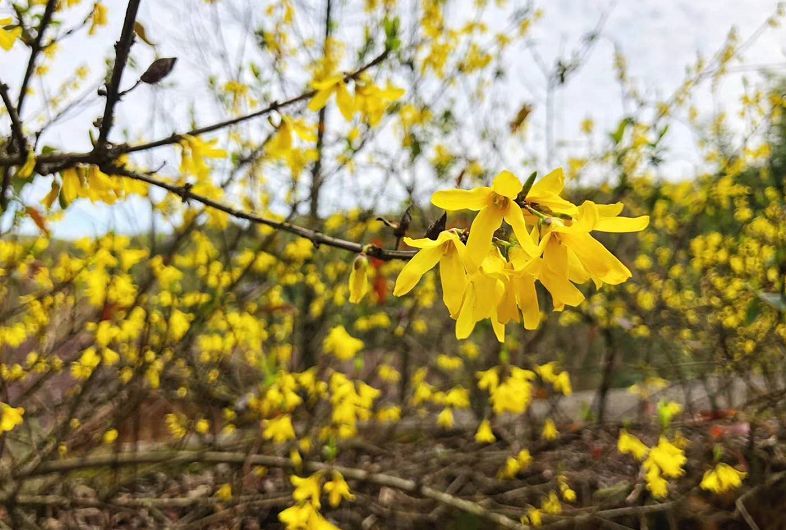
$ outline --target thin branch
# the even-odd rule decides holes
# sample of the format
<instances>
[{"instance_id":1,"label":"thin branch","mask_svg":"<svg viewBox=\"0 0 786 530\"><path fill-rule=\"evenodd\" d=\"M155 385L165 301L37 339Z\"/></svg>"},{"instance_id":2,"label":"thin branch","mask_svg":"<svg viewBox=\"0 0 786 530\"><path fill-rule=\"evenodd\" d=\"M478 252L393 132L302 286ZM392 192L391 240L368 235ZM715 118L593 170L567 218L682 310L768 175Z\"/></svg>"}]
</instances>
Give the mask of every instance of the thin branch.
<instances>
[{"instance_id":1,"label":"thin branch","mask_svg":"<svg viewBox=\"0 0 786 530\"><path fill-rule=\"evenodd\" d=\"M9 87L4 83L0 81L0 96L8 112L11 122L11 129L14 139L16 142L19 153L26 154L27 149L26 140L24 136L22 123L18 113L11 99L8 91Z\"/></svg>"},{"instance_id":2,"label":"thin branch","mask_svg":"<svg viewBox=\"0 0 786 530\"><path fill-rule=\"evenodd\" d=\"M119 99L119 89L123 74L135 36L134 25L141 0L130 0L128 5L120 38L115 45L116 56L111 79L107 87L105 108L100 127L97 148L102 149L104 148L114 121L114 109Z\"/></svg>"},{"instance_id":3,"label":"thin branch","mask_svg":"<svg viewBox=\"0 0 786 530\"><path fill-rule=\"evenodd\" d=\"M108 174L134 179L168 191L178 196L185 202L191 200L228 214L233 217L294 234L311 241L316 245L324 245L345 250L356 253L364 253L369 256L387 261L392 260L409 260L415 255L415 251L388 250L372 245L363 245L359 243L329 236L321 232L305 228L291 223L275 220L239 210L193 192L190 185L176 185L161 181L148 175L136 172L109 164L99 166L102 171Z\"/></svg>"},{"instance_id":4,"label":"thin branch","mask_svg":"<svg viewBox=\"0 0 786 530\"><path fill-rule=\"evenodd\" d=\"M113 455L98 455L81 458L74 458L45 462L28 472L27 476L66 472L88 468L140 464L152 464L221 463L242 465L247 464L289 469L295 466L290 458L268 455L248 455L241 452L155 451L139 453L124 453ZM526 530L530 528L504 515L490 511L479 504L449 494L411 480L382 473L375 473L361 469L342 466L337 466L315 461L305 461L302 465L303 469L310 472L323 471L339 471L345 478L392 488L406 492L420 495L461 511L475 515L504 528L519 530Z\"/></svg>"},{"instance_id":5,"label":"thin branch","mask_svg":"<svg viewBox=\"0 0 786 530\"><path fill-rule=\"evenodd\" d=\"M313 98L317 91L313 89L299 95L280 102L276 101L255 112L194 129L184 133L175 133L167 137L146 143L128 146L117 146L116 151L120 154L142 151L161 146L168 145L179 142L186 136L196 136L225 128L256 118L264 116L288 106ZM389 53L387 49L371 61L352 72L344 76L345 82L356 78L369 69L379 64L386 59Z\"/></svg>"},{"instance_id":6,"label":"thin branch","mask_svg":"<svg viewBox=\"0 0 786 530\"><path fill-rule=\"evenodd\" d=\"M108 158L113 158L123 154L144 151L154 148L180 142L185 136L196 136L222 129L256 118L264 116L309 99L317 93L312 89L291 98L281 101L274 101L266 107L249 114L197 128L181 133L174 133L170 136L149 142L133 145L118 145L107 149ZM44 166L55 165L55 171L80 163L95 163L95 152L88 152L57 153L46 155L37 158L37 171L41 174L54 172L45 170ZM370 62L345 76L345 81L355 79L369 69L381 63L389 54L389 50L386 50ZM20 156L0 158L0 168L15 165L23 162Z\"/></svg>"},{"instance_id":7,"label":"thin branch","mask_svg":"<svg viewBox=\"0 0 786 530\"><path fill-rule=\"evenodd\" d=\"M21 116L24 102L27 94L28 86L34 72L36 60L43 47L43 38L47 28L51 22L58 0L48 0L37 31L36 38L33 44L18 98L17 111Z\"/></svg>"}]
</instances>

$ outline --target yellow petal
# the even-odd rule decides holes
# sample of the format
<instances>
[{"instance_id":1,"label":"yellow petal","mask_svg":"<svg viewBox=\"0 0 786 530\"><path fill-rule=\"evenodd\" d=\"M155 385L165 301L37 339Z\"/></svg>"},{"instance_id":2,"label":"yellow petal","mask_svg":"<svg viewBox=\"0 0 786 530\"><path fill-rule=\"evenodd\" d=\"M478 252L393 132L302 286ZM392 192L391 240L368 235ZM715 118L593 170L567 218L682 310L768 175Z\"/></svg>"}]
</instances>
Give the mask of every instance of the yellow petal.
<instances>
[{"instance_id":1,"label":"yellow petal","mask_svg":"<svg viewBox=\"0 0 786 530\"><path fill-rule=\"evenodd\" d=\"M349 92L343 80L337 85L336 102L340 111L347 121L351 121L355 112L355 99Z\"/></svg>"},{"instance_id":2,"label":"yellow petal","mask_svg":"<svg viewBox=\"0 0 786 530\"><path fill-rule=\"evenodd\" d=\"M537 245L533 240L532 235L528 232L522 211L518 204L511 202L504 217L505 221L512 227L521 248L530 256L535 257L540 255L540 250Z\"/></svg>"},{"instance_id":3,"label":"yellow petal","mask_svg":"<svg viewBox=\"0 0 786 530\"><path fill-rule=\"evenodd\" d=\"M319 90L310 101L308 105L308 109L313 112L319 111L326 106L328 100L334 91L336 85L331 85L326 88Z\"/></svg>"},{"instance_id":4,"label":"yellow petal","mask_svg":"<svg viewBox=\"0 0 786 530\"><path fill-rule=\"evenodd\" d=\"M436 265L442 255L442 249L438 247L432 248L425 248L417 253L404 267L399 274L394 289L394 296L402 296L411 290L418 282L425 273Z\"/></svg>"},{"instance_id":5,"label":"yellow petal","mask_svg":"<svg viewBox=\"0 0 786 530\"><path fill-rule=\"evenodd\" d=\"M580 304L584 299L584 295L570 282L565 278L556 275L548 270L544 267L539 279L544 286L548 290L552 297L555 310L561 310L565 305L576 306Z\"/></svg>"},{"instance_id":6,"label":"yellow petal","mask_svg":"<svg viewBox=\"0 0 786 530\"><path fill-rule=\"evenodd\" d=\"M464 267L460 257L459 251L454 247L449 249L442 256L439 263L440 267L440 277L443 294L443 300L452 317L456 316L460 310L463 297L467 282Z\"/></svg>"},{"instance_id":7,"label":"yellow petal","mask_svg":"<svg viewBox=\"0 0 786 530\"><path fill-rule=\"evenodd\" d=\"M597 279L609 284L616 285L622 283L632 276L630 271L604 246L587 233L579 232L570 232L560 236L565 243L576 255L593 279Z\"/></svg>"},{"instance_id":8,"label":"yellow petal","mask_svg":"<svg viewBox=\"0 0 786 530\"><path fill-rule=\"evenodd\" d=\"M557 168L535 183L532 187L528 195L539 195L552 194L559 195L562 191L564 187L564 174L562 168Z\"/></svg>"},{"instance_id":9,"label":"yellow petal","mask_svg":"<svg viewBox=\"0 0 786 530\"><path fill-rule=\"evenodd\" d=\"M510 199L515 199L523 187L522 184L516 176L508 170L504 170L495 177L492 188L495 193L509 198Z\"/></svg>"},{"instance_id":10,"label":"yellow petal","mask_svg":"<svg viewBox=\"0 0 786 530\"><path fill-rule=\"evenodd\" d=\"M470 232L467 244L467 259L475 264L480 264L487 255L491 246L493 234L501 226L503 215L499 209L493 207L489 207L481 210L475 218L470 228Z\"/></svg>"},{"instance_id":11,"label":"yellow petal","mask_svg":"<svg viewBox=\"0 0 786 530\"><path fill-rule=\"evenodd\" d=\"M649 216L641 216L636 218L622 217L601 217L596 223L593 228L593 230L597 231L621 233L624 232L635 232L640 231L647 227L649 223Z\"/></svg>"},{"instance_id":12,"label":"yellow petal","mask_svg":"<svg viewBox=\"0 0 786 530\"><path fill-rule=\"evenodd\" d=\"M431 202L436 206L445 210L452 211L466 209L477 211L488 205L491 189L487 187L480 187L470 190L444 190L435 192L432 196Z\"/></svg>"},{"instance_id":13,"label":"yellow petal","mask_svg":"<svg viewBox=\"0 0 786 530\"><path fill-rule=\"evenodd\" d=\"M456 338L460 340L465 339L471 335L477 321L474 319L473 308L475 301L475 294L473 286L469 286L465 293L463 301L456 323L455 334L456 332Z\"/></svg>"},{"instance_id":14,"label":"yellow petal","mask_svg":"<svg viewBox=\"0 0 786 530\"><path fill-rule=\"evenodd\" d=\"M535 277L527 275L513 280L512 285L515 291L516 300L519 307L523 313L525 329L532 330L537 329L540 323L541 316L535 283Z\"/></svg>"}]
</instances>

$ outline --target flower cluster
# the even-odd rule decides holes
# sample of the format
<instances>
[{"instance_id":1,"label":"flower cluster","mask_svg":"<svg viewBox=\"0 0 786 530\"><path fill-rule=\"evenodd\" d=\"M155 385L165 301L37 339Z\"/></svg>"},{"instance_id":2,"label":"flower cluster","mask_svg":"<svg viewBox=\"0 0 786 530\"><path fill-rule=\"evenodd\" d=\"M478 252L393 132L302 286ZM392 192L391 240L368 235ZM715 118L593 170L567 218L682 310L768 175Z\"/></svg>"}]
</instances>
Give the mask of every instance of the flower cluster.
<instances>
[{"instance_id":1,"label":"flower cluster","mask_svg":"<svg viewBox=\"0 0 786 530\"><path fill-rule=\"evenodd\" d=\"M427 271L439 264L444 303L456 323L456 338L466 339L479 322L488 318L499 341L504 342L506 323L523 321L525 329L537 329L541 316L536 287L538 281L550 293L555 311L582 303L585 295L575 286L592 280L598 288L605 283L614 285L622 283L632 275L627 267L593 237L592 232L633 232L643 230L649 222L648 215L635 218L619 217L623 204L601 205L589 201L577 206L560 197L564 186L563 172L559 168L535 183L533 174L525 185L509 171L503 171L495 178L492 186L465 190L437 191L432 198L433 204L448 211L469 210L478 212L471 225L468 236L456 229L443 230L435 239L404 239L406 244L420 250L402 270L396 282L394 294L400 296L409 293ZM509 238L501 229L504 221L514 232Z\"/></svg>"}]
</instances>

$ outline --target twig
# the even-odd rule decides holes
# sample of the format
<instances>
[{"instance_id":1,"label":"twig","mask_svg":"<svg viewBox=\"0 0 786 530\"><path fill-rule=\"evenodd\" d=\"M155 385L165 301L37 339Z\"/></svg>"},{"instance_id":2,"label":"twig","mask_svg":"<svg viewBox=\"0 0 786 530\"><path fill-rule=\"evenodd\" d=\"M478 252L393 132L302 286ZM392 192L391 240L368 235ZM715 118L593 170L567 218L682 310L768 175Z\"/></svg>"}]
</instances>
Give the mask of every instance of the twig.
<instances>
[{"instance_id":1,"label":"twig","mask_svg":"<svg viewBox=\"0 0 786 530\"><path fill-rule=\"evenodd\" d=\"M105 110L101 120L97 149L104 149L110 131L114 121L114 109L119 99L119 89L124 69L127 63L131 47L134 41L134 25L141 0L130 0L126 11L125 18L120 38L115 45L116 56L111 79L107 87Z\"/></svg>"},{"instance_id":2,"label":"twig","mask_svg":"<svg viewBox=\"0 0 786 530\"><path fill-rule=\"evenodd\" d=\"M8 91L9 87L4 83L0 81L0 95L11 120L11 129L14 139L17 144L18 152L25 155L27 150L26 144L26 140L24 136L22 123L18 113L11 99Z\"/></svg>"},{"instance_id":3,"label":"twig","mask_svg":"<svg viewBox=\"0 0 786 530\"><path fill-rule=\"evenodd\" d=\"M415 251L406 251L388 250L372 245L363 246L359 243L329 236L321 232L305 228L288 222L278 221L243 211L194 193L189 185L180 186L160 181L150 176L112 165L103 165L99 168L106 173L112 175L125 177L144 182L156 187L164 189L178 196L184 201L193 200L204 205L228 214L236 218L267 226L279 230L291 233L311 241L316 245L325 245L357 253L363 253L382 260L410 260L414 255Z\"/></svg>"},{"instance_id":4,"label":"twig","mask_svg":"<svg viewBox=\"0 0 786 530\"><path fill-rule=\"evenodd\" d=\"M751 515L745 506L744 501L748 494L746 494L736 498L735 505L740 514L745 521L747 523L751 530L760 530L760 528Z\"/></svg>"},{"instance_id":5,"label":"twig","mask_svg":"<svg viewBox=\"0 0 786 530\"><path fill-rule=\"evenodd\" d=\"M289 106L312 98L318 92L312 89L294 97L281 101L274 101L264 108L248 114L196 128L184 133L175 133L167 137L141 144L133 145L117 146L116 151L120 154L142 151L179 142L186 136L196 136L225 128L256 118L261 117ZM387 58L390 50L386 50L368 63L345 76L343 80L348 81L356 78L369 69L379 64Z\"/></svg>"},{"instance_id":6,"label":"twig","mask_svg":"<svg viewBox=\"0 0 786 530\"><path fill-rule=\"evenodd\" d=\"M138 464L182 464L199 462L216 464L221 463L242 465L247 462L253 465L259 465L289 469L295 465L289 458L269 455L248 455L242 452L159 451L151 452L98 455L81 458L73 458L46 462L23 473L25 477L54 473L60 473L89 468ZM477 503L456 497L412 480L381 473L375 473L361 469L342 466L337 466L315 461L305 461L302 465L303 469L311 472L320 471L339 471L345 478L370 483L420 495L464 512L470 513L505 528L520 530L526 530L530 528L504 515L490 511ZM23 478L18 475L13 478Z\"/></svg>"},{"instance_id":7,"label":"twig","mask_svg":"<svg viewBox=\"0 0 786 530\"><path fill-rule=\"evenodd\" d=\"M42 43L45 32L50 23L56 7L58 0L48 0L37 31L36 38L32 46L29 59L19 93L17 107L17 112L21 115L27 92L27 89L35 67L36 60L40 52L43 48Z\"/></svg>"}]
</instances>

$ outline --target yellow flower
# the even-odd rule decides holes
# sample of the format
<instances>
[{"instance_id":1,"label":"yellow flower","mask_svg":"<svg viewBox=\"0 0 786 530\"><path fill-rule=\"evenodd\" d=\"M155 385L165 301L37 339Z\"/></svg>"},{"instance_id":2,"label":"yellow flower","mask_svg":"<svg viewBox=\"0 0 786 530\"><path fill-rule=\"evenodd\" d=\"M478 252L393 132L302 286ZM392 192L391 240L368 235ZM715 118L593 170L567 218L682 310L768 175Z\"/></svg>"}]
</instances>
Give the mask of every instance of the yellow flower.
<instances>
[{"instance_id":1,"label":"yellow flower","mask_svg":"<svg viewBox=\"0 0 786 530\"><path fill-rule=\"evenodd\" d=\"M113 428L106 431L103 435L102 440L104 444L110 445L116 441L118 437L118 430Z\"/></svg>"},{"instance_id":2,"label":"yellow flower","mask_svg":"<svg viewBox=\"0 0 786 530\"><path fill-rule=\"evenodd\" d=\"M330 506L335 508L344 500L352 501L356 498L351 492L347 483L339 472L335 471L333 473L333 479L324 485L324 489L328 496Z\"/></svg>"},{"instance_id":3,"label":"yellow flower","mask_svg":"<svg viewBox=\"0 0 786 530\"><path fill-rule=\"evenodd\" d=\"M10 29L4 29L8 26L12 24L13 20L9 17L0 19L0 48L2 48L6 51L9 51L13 46L15 42L20 36L22 32L22 28L18 26Z\"/></svg>"},{"instance_id":4,"label":"yellow flower","mask_svg":"<svg viewBox=\"0 0 786 530\"><path fill-rule=\"evenodd\" d=\"M363 255L358 255L353 262L352 268L349 279L349 293L350 291L349 301L355 304L359 303L368 291L368 280L367 276L368 272L368 259Z\"/></svg>"},{"instance_id":5,"label":"yellow flower","mask_svg":"<svg viewBox=\"0 0 786 530\"><path fill-rule=\"evenodd\" d=\"M312 86L317 92L308 104L308 109L313 112L318 111L325 107L330 97L335 93L337 106L344 117L348 121L352 120L356 107L355 99L349 92L346 86L343 75L336 75L320 81L312 82Z\"/></svg>"},{"instance_id":6,"label":"yellow flower","mask_svg":"<svg viewBox=\"0 0 786 530\"><path fill-rule=\"evenodd\" d=\"M309 502L314 508L319 509L321 505L320 501L322 477L320 471L304 478L294 475L290 477L291 483L295 488L292 495L293 499L298 502Z\"/></svg>"},{"instance_id":7,"label":"yellow flower","mask_svg":"<svg viewBox=\"0 0 786 530\"><path fill-rule=\"evenodd\" d=\"M453 427L454 423L454 419L453 410L448 407L442 410L439 414L437 418L437 424L441 427L447 429Z\"/></svg>"},{"instance_id":8,"label":"yellow flower","mask_svg":"<svg viewBox=\"0 0 786 530\"><path fill-rule=\"evenodd\" d=\"M106 26L108 22L108 11L105 5L100 2L96 2L94 6L93 11L91 18L91 25L89 29L88 34L91 36L95 34L97 28L102 26Z\"/></svg>"},{"instance_id":9,"label":"yellow flower","mask_svg":"<svg viewBox=\"0 0 786 530\"><path fill-rule=\"evenodd\" d=\"M733 490L738 488L742 485L742 480L746 477L747 473L739 471L733 467L723 463L719 463L713 469L706 471L700 484L701 488L712 492L718 494Z\"/></svg>"},{"instance_id":10,"label":"yellow flower","mask_svg":"<svg viewBox=\"0 0 786 530\"><path fill-rule=\"evenodd\" d=\"M687 460L683 451L678 447L670 442L665 437L661 436L658 445L651 449L645 466L647 466L648 462L659 467L663 475L669 478L676 478L685 473L683 467Z\"/></svg>"},{"instance_id":11,"label":"yellow flower","mask_svg":"<svg viewBox=\"0 0 786 530\"><path fill-rule=\"evenodd\" d=\"M657 408L658 416L662 427L665 428L669 426L673 418L681 413L683 409L679 403L671 402L659 401Z\"/></svg>"},{"instance_id":12,"label":"yellow flower","mask_svg":"<svg viewBox=\"0 0 786 530\"><path fill-rule=\"evenodd\" d=\"M500 313L500 306L506 291L506 283L507 277L504 272L505 262L497 249L490 252L480 267L476 269L468 278L467 284L457 317L455 331L457 339L464 339L470 336L477 322L489 318L494 332L499 342L504 342L505 329Z\"/></svg>"},{"instance_id":13,"label":"yellow flower","mask_svg":"<svg viewBox=\"0 0 786 530\"><path fill-rule=\"evenodd\" d=\"M228 155L226 151L215 147L219 139L204 141L197 137L188 135L184 135L179 144L181 148L181 157L180 172L187 175L192 175L196 177L200 180L207 180L210 170L206 163L205 159L210 158L224 158Z\"/></svg>"},{"instance_id":14,"label":"yellow flower","mask_svg":"<svg viewBox=\"0 0 786 530\"><path fill-rule=\"evenodd\" d=\"M296 436L290 415L283 415L276 418L265 420L263 434L264 439L269 440L273 440L274 443L282 443L294 439Z\"/></svg>"},{"instance_id":15,"label":"yellow flower","mask_svg":"<svg viewBox=\"0 0 786 530\"><path fill-rule=\"evenodd\" d=\"M216 498L224 502L231 500L232 496L232 486L228 483L223 483L217 490L215 494Z\"/></svg>"},{"instance_id":16,"label":"yellow flower","mask_svg":"<svg viewBox=\"0 0 786 530\"><path fill-rule=\"evenodd\" d=\"M332 354L340 360L348 360L353 358L365 345L362 340L352 337L341 324L331 329L323 342L323 348L326 353Z\"/></svg>"},{"instance_id":17,"label":"yellow flower","mask_svg":"<svg viewBox=\"0 0 786 530\"><path fill-rule=\"evenodd\" d=\"M501 225L504 220L511 226L522 248L532 256L539 254L527 230L522 209L515 201L523 186L514 174L506 170L497 175L491 187L481 187L470 190L447 190L435 192L432 198L433 205L448 211L467 209L479 212L472 223L467 244L467 260L479 266L488 254L491 247L493 234Z\"/></svg>"},{"instance_id":18,"label":"yellow flower","mask_svg":"<svg viewBox=\"0 0 786 530\"><path fill-rule=\"evenodd\" d=\"M0 402L0 434L14 430L19 425L23 422L24 408L20 407L13 407L5 403Z\"/></svg>"},{"instance_id":19,"label":"yellow flower","mask_svg":"<svg viewBox=\"0 0 786 530\"><path fill-rule=\"evenodd\" d=\"M525 524L529 523L531 526L538 527L542 525L542 513L540 509L532 507L531 506L528 510L526 515L522 517L522 523Z\"/></svg>"},{"instance_id":20,"label":"yellow flower","mask_svg":"<svg viewBox=\"0 0 786 530\"><path fill-rule=\"evenodd\" d=\"M366 78L356 83L355 106L362 114L366 122L372 127L377 125L384 115L386 110L390 104L399 99L405 94L405 90L388 83L384 89L375 84L371 83Z\"/></svg>"},{"instance_id":21,"label":"yellow flower","mask_svg":"<svg viewBox=\"0 0 786 530\"><path fill-rule=\"evenodd\" d=\"M534 184L526 195L526 202L539 210L543 210L555 214L563 214L569 216L574 216L577 212L577 207L568 201L560 197L564 187L564 174L562 168L557 168L545 176Z\"/></svg>"},{"instance_id":22,"label":"yellow flower","mask_svg":"<svg viewBox=\"0 0 786 530\"><path fill-rule=\"evenodd\" d=\"M522 370L521 372L516 371L502 383L495 387L490 393L490 400L495 414L503 414L507 412L515 414L520 414L525 411L530 403L532 396L532 386L526 375L526 371Z\"/></svg>"},{"instance_id":23,"label":"yellow flower","mask_svg":"<svg viewBox=\"0 0 786 530\"><path fill-rule=\"evenodd\" d=\"M559 431L558 431L554 422L552 419L547 419L544 424L544 426L541 435L542 438L549 441L554 440L559 436Z\"/></svg>"},{"instance_id":24,"label":"yellow flower","mask_svg":"<svg viewBox=\"0 0 786 530\"><path fill-rule=\"evenodd\" d=\"M457 315L461 306L462 299L467 282L464 265L465 246L454 230L442 231L436 240L404 238L404 242L410 247L422 249L403 267L397 278L394 290L394 296L401 296L412 290L426 272L439 263L444 303L452 316Z\"/></svg>"},{"instance_id":25,"label":"yellow flower","mask_svg":"<svg viewBox=\"0 0 786 530\"><path fill-rule=\"evenodd\" d=\"M617 445L618 451L622 454L630 454L637 460L642 461L650 449L636 437L623 430L620 434Z\"/></svg>"},{"instance_id":26,"label":"yellow flower","mask_svg":"<svg viewBox=\"0 0 786 530\"><path fill-rule=\"evenodd\" d=\"M488 419L484 419L480 424L475 435L475 441L479 443L485 444L494 443L496 439L493 433L490 423Z\"/></svg>"},{"instance_id":27,"label":"yellow flower","mask_svg":"<svg viewBox=\"0 0 786 530\"><path fill-rule=\"evenodd\" d=\"M530 330L537 329L540 323L541 317L535 282L536 278L532 272L532 265L537 262L519 247L512 247L509 252L509 261L505 269L507 283L504 296L498 309L500 321L505 323L511 320L520 321L519 310L523 316L524 328Z\"/></svg>"},{"instance_id":28,"label":"yellow flower","mask_svg":"<svg viewBox=\"0 0 786 530\"><path fill-rule=\"evenodd\" d=\"M548 496L543 502L541 506L542 511L548 514L557 515L562 512L562 506L559 498L556 493L552 491Z\"/></svg>"}]
</instances>

